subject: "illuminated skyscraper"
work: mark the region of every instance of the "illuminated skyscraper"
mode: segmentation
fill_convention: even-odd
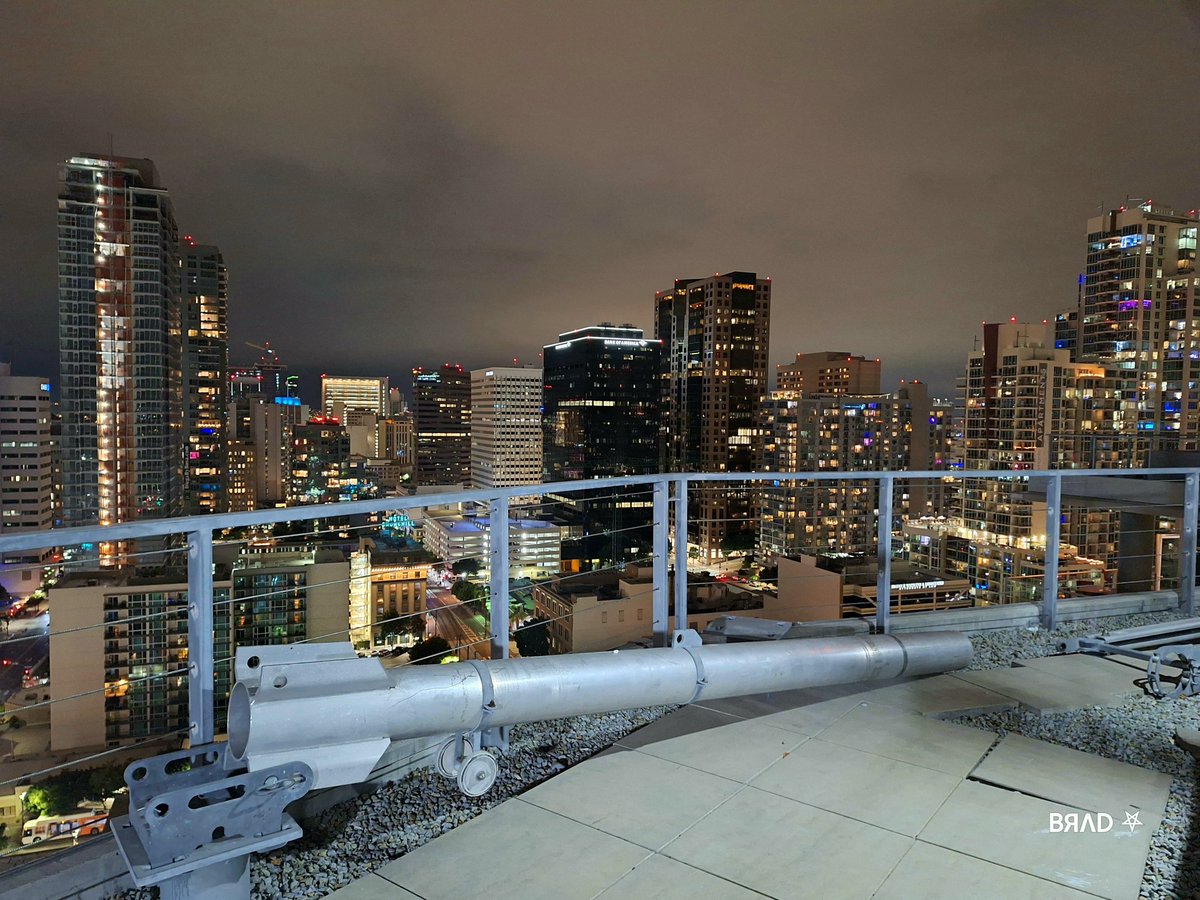
[[[823,351],[812,353],[797,353],[795,363],[777,365],[777,390],[787,392],[802,393],[807,396],[862,395],[878,394],[880,390],[881,364],[879,359],[871,359],[842,352]]]
[[[461,366],[447,363],[437,370],[413,369],[414,424],[416,450],[416,469],[415,480],[417,485],[469,484],[471,459],[471,375]]]
[[[561,334],[557,343],[544,346],[543,477],[546,482],[650,474],[658,471],[658,437],[661,409],[661,341],[646,338],[641,328],[603,324]],[[651,543],[652,500],[644,487],[574,492],[559,498],[563,509],[577,512],[583,529],[582,539],[564,544],[564,558],[578,558],[592,566],[642,557]]]
[[[182,500],[182,356],[178,239],[172,204],[151,160],[93,155],[70,158],[62,167],[58,209],[59,306],[65,525],[112,524],[142,517],[179,514]],[[114,548],[100,547],[101,557],[110,557]]]
[[[471,479],[473,487],[502,487],[540,483],[542,479],[542,408],[543,380],[541,368],[496,367],[472,371],[471,376]]]
[[[229,508],[227,476],[227,404],[228,396],[227,270],[218,247],[200,245],[185,235],[181,249],[183,343],[184,436],[186,459],[185,513],[189,515],[225,511]]]
[[[363,377],[322,375],[322,410],[326,416],[335,414],[334,404],[339,403],[343,404],[345,410],[359,410],[373,413],[380,418],[389,416],[391,403],[388,377]]]
[[[1101,362],[1129,376],[1121,390],[1138,401],[1137,430],[1151,437],[1155,449],[1200,450],[1200,317],[1197,307],[1197,231],[1200,224],[1196,209],[1182,213],[1148,201],[1133,201],[1087,221],[1087,264],[1083,280],[1078,330],[1077,359],[1088,362]]]
[[[767,357],[768,353],[771,281],[747,272],[731,272],[700,279],[677,279],[672,289],[656,293],[656,336],[663,341],[663,401],[662,459],[664,470],[691,472],[756,471],[761,468],[762,436],[758,415],[768,387]],[[689,504],[689,541],[698,552],[701,565],[716,561],[731,551],[752,549],[757,538],[756,489],[734,483],[694,489]]]
[[[781,472],[840,471],[847,473],[845,480],[764,485],[760,539],[763,552],[774,556],[829,551],[874,554],[877,543],[876,512],[879,508],[879,481],[853,481],[853,471],[946,469],[948,445],[944,406],[934,412],[925,383],[902,383],[895,393],[859,395],[773,391],[763,405],[763,424],[766,431],[764,469]],[[921,480],[911,482],[898,477],[893,490],[894,514],[902,519],[940,514],[937,486]]]
[[[11,375],[9,364],[0,363],[0,535],[8,536],[19,530],[49,530],[54,525],[50,383],[47,378]],[[41,573],[36,567],[49,559],[54,551],[48,549],[6,553],[0,556],[0,585],[15,597],[26,597],[41,586]]]

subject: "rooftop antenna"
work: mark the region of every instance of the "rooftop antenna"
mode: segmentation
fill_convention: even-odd
[[[109,152],[109,156],[110,160],[115,158],[114,143],[114,136],[112,132],[108,132]]]

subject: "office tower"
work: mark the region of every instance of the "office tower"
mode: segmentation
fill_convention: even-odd
[[[946,467],[944,428],[939,428],[940,418],[933,415],[927,386],[920,382],[903,383],[891,394],[813,396],[775,390],[763,403],[765,438],[764,469],[782,472],[846,472],[844,481],[784,482],[764,487],[760,545],[764,553],[775,556],[832,551],[848,553],[875,553],[877,543],[876,512],[879,507],[879,482],[870,480],[853,481],[853,471],[933,470]],[[927,482],[898,478],[894,484],[893,507],[897,519],[935,515],[938,496]]]
[[[1087,266],[1084,274],[1078,330],[1078,359],[1116,368],[1128,377],[1123,389],[1138,397],[1137,429],[1151,436],[1154,449],[1200,450],[1200,390],[1200,330],[1197,326],[1195,272],[1198,219],[1196,209],[1183,214],[1148,201],[1133,201],[1087,221]]]
[[[423,546],[431,553],[446,564],[465,559],[477,559],[481,566],[480,576],[488,578],[491,555],[489,550],[490,520],[488,516],[439,515],[425,519],[422,531]],[[514,518],[509,521],[509,550],[510,577],[514,579],[543,577],[560,572],[562,528],[554,522],[530,518]]]
[[[542,428],[541,415],[543,388],[542,368],[497,367],[472,371],[471,376],[471,486],[480,488],[536,484],[542,481]]]
[[[322,411],[327,415],[334,415],[334,405],[340,402],[345,408],[370,412],[382,418],[389,414],[390,406],[389,379],[385,377],[358,377],[322,375]]]
[[[849,395],[862,396],[880,393],[881,364],[879,359],[872,360],[842,352],[823,351],[812,353],[797,353],[795,362],[776,366],[776,390],[809,395]]]
[[[54,523],[53,448],[51,432],[50,380],[42,377],[13,376],[9,364],[0,363],[0,536],[7,536],[21,530],[44,531],[51,529]],[[41,572],[38,567],[52,557],[53,549],[4,553],[0,559],[0,584],[14,597],[27,597],[41,586]]]
[[[661,341],[645,338],[643,330],[630,325],[616,326],[607,323],[560,334],[558,342],[544,347],[543,478],[546,482],[651,474],[658,471],[658,437],[661,409]],[[645,488],[601,489],[554,497],[579,521],[583,535],[563,549],[590,567],[644,556],[651,544],[652,500]]]
[[[663,419],[661,455],[664,470],[710,472],[759,470],[761,464],[762,434],[757,415],[768,388],[767,358],[769,335],[771,281],[747,272],[732,272],[700,279],[677,279],[672,289],[656,293],[656,336],[663,341]],[[689,538],[701,566],[717,561],[729,553],[752,549],[757,536],[756,489],[749,485],[730,483],[718,486],[694,488],[689,503]]]
[[[171,201],[151,160],[92,155],[71,158],[62,166],[58,226],[61,388],[63,423],[64,525],[116,524],[146,516],[175,515],[180,511],[182,496],[182,358],[178,238]],[[112,561],[117,548],[101,545],[100,558]]]
[[[184,440],[186,457],[184,512],[189,515],[226,511],[229,507],[227,476],[227,396],[228,386],[227,271],[219,249],[214,246],[197,244],[190,236],[184,236],[180,253],[183,337]]]
[[[471,442],[471,376],[460,366],[447,363],[437,370],[413,369],[414,423],[416,435],[416,469],[415,480],[418,486],[463,484],[470,482]]]
[[[410,478],[414,475],[416,456],[416,439],[414,417],[410,410],[395,411],[391,416],[379,422],[377,442],[380,457],[397,462]]]

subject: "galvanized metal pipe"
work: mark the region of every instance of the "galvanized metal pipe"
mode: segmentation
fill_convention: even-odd
[[[301,760],[313,769],[316,788],[365,780],[391,741],[423,736],[472,732],[484,728],[663,704],[686,704],[702,696],[709,699],[946,672],[966,666],[974,655],[970,641],[958,632],[940,632],[663,648],[384,669],[378,659],[357,659],[350,645],[296,645],[286,648],[241,648],[238,657],[238,676],[229,706],[229,745],[232,756],[253,770]]]

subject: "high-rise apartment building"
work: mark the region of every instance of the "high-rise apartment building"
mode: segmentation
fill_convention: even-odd
[[[243,504],[253,501],[253,509],[286,505],[291,500],[291,473],[292,431],[298,425],[308,421],[310,409],[297,398],[284,396],[272,398],[265,394],[254,393],[237,396],[228,408],[230,443],[231,477],[236,467],[245,486],[238,489],[238,500],[234,508],[247,508]],[[241,469],[247,469],[247,475],[240,475]]]
[[[437,370],[413,369],[414,422],[416,452],[415,481],[418,486],[463,484],[470,482],[471,448],[471,376],[462,366],[447,363]]]
[[[183,236],[180,255],[183,331],[183,363],[185,482],[184,512],[189,515],[225,511],[229,508],[227,475],[228,471],[228,380],[227,271],[220,251],[216,246],[198,244],[189,236]]]
[[[846,472],[845,480],[769,483],[763,490],[760,545],[764,553],[774,556],[825,552],[874,553],[877,541],[876,512],[879,507],[879,482],[872,480],[853,481],[853,471],[935,470],[947,467],[948,433],[941,416],[933,414],[927,386],[921,382],[904,383],[891,394],[807,396],[790,391],[774,391],[762,405],[765,436],[764,469],[781,472]],[[898,478],[893,486],[893,509],[897,519],[939,514],[940,494],[927,482]]]
[[[543,373],[541,368],[494,367],[471,372],[471,486],[479,488],[537,484],[542,481],[542,421]]]
[[[1145,466],[1149,439],[1139,428],[1136,402],[1127,396],[1125,370],[1093,363],[1072,362],[1069,348],[1056,348],[1057,324],[1012,323],[985,324],[982,345],[969,354],[964,382],[962,460],[964,472],[951,518],[941,523],[914,522],[904,525],[909,558],[968,578],[979,597],[994,603],[1036,599],[1045,562],[1045,502],[1030,495],[1023,478],[974,480],[968,472],[982,470],[1018,473],[1033,470],[1085,468],[1123,468]],[[1118,559],[1118,513],[1100,509],[1082,509],[1063,504],[1059,569],[1066,591],[1078,585],[1109,587]]]
[[[1087,264],[1083,279],[1078,329],[1077,359],[1105,364],[1128,377],[1121,389],[1137,399],[1137,429],[1151,437],[1155,449],[1200,450],[1200,326],[1196,307],[1198,278],[1196,273],[1197,233],[1200,222],[1196,209],[1182,213],[1148,201],[1133,201],[1087,221]]]
[[[881,363],[879,359],[871,359],[842,352],[823,351],[811,353],[797,353],[795,363],[776,365],[776,390],[804,394],[810,396],[852,395],[859,396],[880,394]]]
[[[350,484],[350,435],[337,419],[324,416],[312,416],[307,423],[295,426],[292,430],[291,469],[291,502],[297,504],[337,502],[342,499],[348,499],[354,485]]]
[[[768,390],[768,353],[771,281],[748,272],[732,272],[699,279],[677,279],[672,289],[656,293],[656,336],[663,341],[663,394],[662,462],[664,470],[710,472],[758,470],[761,466],[762,434],[757,415]],[[729,552],[752,549],[757,537],[756,488],[734,484],[695,488],[689,501],[689,541],[697,551],[701,566],[718,560]]]
[[[149,579],[112,571],[68,576],[50,591],[58,625],[50,640],[50,672],[56,695],[66,698],[50,707],[51,746],[53,750],[109,747],[185,731],[188,726],[188,584],[169,576]],[[217,731],[223,730],[228,694],[233,682],[231,661],[237,646],[347,640],[349,565],[341,551],[309,548],[271,549],[243,554],[231,567],[218,572],[213,584],[215,669],[214,692]]]
[[[151,160],[93,155],[70,158],[62,167],[58,211],[59,304],[64,498],[64,525],[113,524],[143,517],[179,514],[182,500],[182,353],[178,238],[172,203]],[[115,548],[100,546],[101,558],[110,558]]]
[[[389,387],[389,379],[385,377],[362,377],[322,375],[322,411],[327,415],[335,415],[334,405],[340,403],[347,410],[353,409],[373,413],[381,418],[386,417],[390,411],[391,401]]]
[[[642,329],[630,325],[614,326],[606,323],[560,334],[558,342],[544,347],[543,478],[548,482],[650,474],[658,471],[658,436],[661,412],[661,341],[646,338]],[[643,557],[651,544],[652,500],[644,488],[581,491],[555,498],[565,505],[559,508],[579,517],[583,537],[564,546],[564,555],[573,554],[591,566]]]
[[[50,382],[44,377],[12,376],[9,364],[0,363],[0,535],[9,535],[19,530],[46,531],[54,526]],[[41,586],[41,571],[37,568],[53,554],[52,548],[43,550],[6,553],[0,558],[0,583],[13,597],[26,597]]]

